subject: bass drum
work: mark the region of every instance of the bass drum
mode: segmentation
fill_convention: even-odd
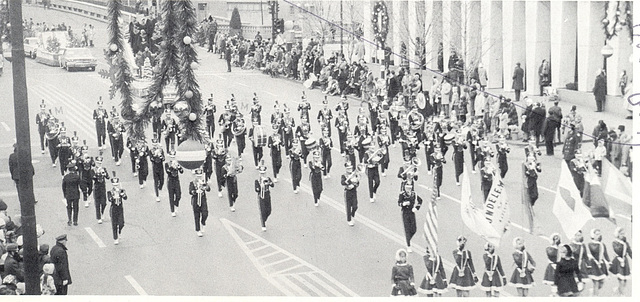
[[[416,95],[416,99],[415,101],[418,109],[423,110],[427,109],[426,108],[426,99],[424,94],[423,93],[419,93]]]
[[[267,145],[267,136],[265,131],[263,127],[261,126],[255,126],[253,133],[253,141],[257,148],[258,147],[263,147]]]

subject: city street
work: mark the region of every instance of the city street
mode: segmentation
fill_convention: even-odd
[[[369,202],[368,189],[364,178],[358,190],[358,209],[353,228],[346,223],[343,189],[339,178],[344,172],[344,160],[334,147],[331,177],[325,180],[319,207],[314,207],[308,169],[303,167],[302,188],[298,194],[293,193],[287,158],[283,157],[283,166],[272,194],[273,212],[267,223],[268,231],[262,233],[257,198],[253,186],[260,173],[254,167],[250,146],[246,148],[243,157],[244,172],[238,176],[240,190],[235,212],[230,212],[225,188],[222,199],[217,196],[214,174],[209,199],[209,217],[204,238],[196,236],[188,186],[193,177],[190,170],[181,175],[182,197],[177,217],[171,217],[166,187],[162,192],[160,203],[155,201],[152,174],[143,189],[139,189],[137,177],[132,175],[128,151],[124,153],[122,165],[116,166],[107,148],[104,165],[110,171],[115,171],[129,197],[124,203],[125,224],[119,246],[113,244],[110,219],[101,225],[96,222],[93,195],[87,209],[81,199],[79,226],[67,226],[59,167],[52,168],[48,153],[41,155],[35,118],[42,99],[65,124],[70,137],[76,130],[80,140],[86,139],[92,156],[99,155],[92,112],[100,95],[105,102],[104,108],[119,107],[119,97],[109,100],[110,81],[99,76],[98,70],[109,69],[102,52],[107,40],[106,24],[86,18],[24,5],[24,19],[55,24],[64,22],[79,31],[85,22],[96,26],[96,47],[90,50],[100,62],[95,72],[68,72],[60,68],[43,65],[27,57],[26,66],[29,103],[31,148],[35,172],[34,181],[37,221],[46,231],[38,243],[55,244],[55,237],[64,233],[69,235],[68,250],[73,283],[69,288],[69,295],[277,296],[384,297],[389,295],[392,283],[390,279],[396,249],[406,248],[400,207],[397,203],[401,182],[396,176],[401,164],[401,147],[390,148],[391,164],[386,177],[382,177],[375,204]],[[536,263],[535,284],[529,296],[544,297],[550,296],[550,286],[542,284],[542,279],[547,263],[545,247],[549,245],[548,235],[561,232],[563,243],[569,243],[552,211],[562,160],[562,146],[556,146],[555,156],[541,156],[542,173],[538,179],[540,197],[535,205],[536,227],[530,235],[522,202],[522,165],[525,155],[522,144],[513,144],[508,158],[510,167],[505,180],[511,214],[511,225],[497,249],[508,279],[514,271],[512,239],[521,236]],[[257,94],[263,107],[262,120],[270,135],[271,129],[268,123],[276,100],[292,109],[291,115],[299,121],[297,105],[304,90],[311,103],[311,123],[314,137],[319,138],[319,127],[315,118],[325,96],[318,90],[307,90],[299,82],[271,77],[258,71],[236,68],[230,73],[226,72],[226,62],[198,47],[200,66],[196,72],[203,99],[213,93],[217,107],[216,118],[222,113],[225,102],[234,94],[241,112],[247,117],[253,94]],[[462,223],[460,211],[460,187],[456,185],[450,150],[446,155],[442,197],[438,202],[440,254],[445,262],[445,272],[451,275],[457,235],[466,235],[478,276],[485,272],[482,258],[484,241]],[[19,214],[17,194],[6,164],[15,140],[15,126],[10,62],[5,61],[4,73],[0,80],[0,137],[0,197],[9,205],[9,215]],[[416,212],[418,231],[413,239],[412,248],[408,261],[414,268],[417,287],[426,273],[423,258],[426,243],[422,229],[427,209]],[[600,227],[610,256],[615,225],[607,219],[593,219],[584,226],[585,242],[589,242],[589,230]],[[422,147],[417,154],[422,162],[416,192],[426,202],[431,198],[432,176],[427,174],[425,152]],[[481,206],[480,174],[471,174],[471,158],[465,150],[465,170],[469,173],[475,205]],[[633,242],[631,214],[616,211],[617,226],[625,228],[629,242]],[[611,296],[618,280],[608,277],[600,295]],[[351,98],[349,113],[351,121],[355,121],[361,102]],[[272,176],[269,153],[266,147],[264,159],[269,168],[267,175]],[[516,295],[516,289],[508,286],[501,296]],[[329,107],[334,109],[340,97],[329,97]],[[484,292],[477,288],[471,291],[472,297],[484,297]],[[332,131],[335,146],[338,142],[335,127]],[[454,289],[443,296],[455,297]],[[230,153],[237,155],[234,141]],[[586,289],[592,288],[592,282],[587,282]]]

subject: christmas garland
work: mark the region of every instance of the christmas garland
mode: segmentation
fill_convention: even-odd
[[[380,46],[384,47],[389,30],[389,18],[386,6],[383,1],[377,1],[373,8],[373,12],[371,21],[374,32],[374,39]]]
[[[622,31],[625,25],[628,29],[630,40],[634,39],[633,38],[633,28],[632,9],[630,1],[625,1],[625,7],[624,12],[620,10],[621,6],[620,1],[606,1],[604,9],[605,15],[602,21],[604,34],[607,40],[609,40],[614,36],[618,35],[618,32]],[[615,10],[615,14],[610,15],[609,12],[610,2],[615,2],[614,4],[616,8]]]
[[[114,75],[111,79],[112,81],[110,89],[110,99],[114,99],[115,93],[119,91],[122,99],[120,104],[122,117],[125,121],[129,135],[135,136],[131,126],[131,121],[135,119],[136,113],[132,108],[133,100],[131,85],[133,78],[128,63],[124,58],[123,45],[123,35],[119,23],[121,16],[121,12],[123,5],[121,0],[108,1],[108,13],[109,19],[107,28],[109,32],[109,50],[106,52],[107,60],[110,66],[110,74]]]

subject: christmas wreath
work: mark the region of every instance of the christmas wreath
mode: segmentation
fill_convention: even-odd
[[[631,41],[633,38],[632,10],[631,1],[624,1],[623,5],[620,1],[606,1],[604,9],[605,13],[605,16],[602,21],[604,33],[607,40],[609,40],[619,32],[623,30],[625,25],[628,29],[629,34]],[[610,7],[610,3],[615,6],[615,13],[611,14],[609,13]],[[624,7],[624,11],[622,8]]]
[[[373,9],[372,20],[371,20],[374,33],[374,39],[380,46],[384,47],[389,29],[389,18],[386,6],[383,1],[377,1]]]

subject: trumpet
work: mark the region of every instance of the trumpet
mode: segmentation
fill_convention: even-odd
[[[385,153],[385,149],[381,148],[379,148],[375,150],[369,158],[368,160],[368,164],[371,165],[377,165],[382,159]]]
[[[506,143],[502,142],[498,144],[498,152],[508,153],[510,152],[510,148]]]
[[[360,175],[364,173],[365,169],[366,169],[365,164],[358,164],[352,173],[346,177],[346,182],[352,184],[350,185],[355,186],[359,184],[359,179]]]
[[[243,172],[244,168],[242,164],[239,162],[237,158],[233,158],[227,168],[227,175],[233,177]]]
[[[400,174],[401,178],[406,179],[410,179],[414,177],[418,172],[418,168],[421,164],[421,162],[419,158],[415,157],[413,157],[410,163],[406,169]]]

